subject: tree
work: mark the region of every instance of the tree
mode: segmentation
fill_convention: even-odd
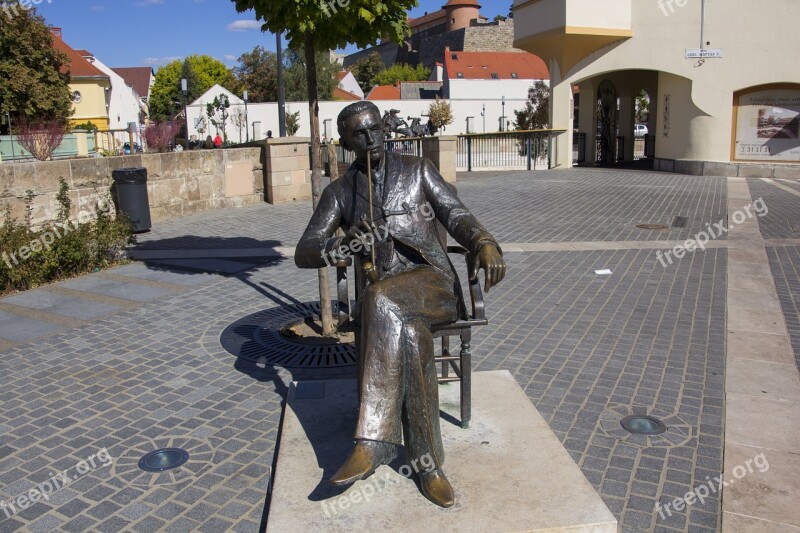
[[[232,0],[240,13],[253,9],[258,20],[263,21],[262,31],[285,32],[290,48],[297,51],[303,49],[305,60],[310,122],[312,204],[316,207],[322,192],[318,90],[316,51],[341,49],[352,43],[362,49],[374,44],[377,40],[386,37],[399,44],[410,33],[407,22],[407,11],[417,5],[417,0],[351,0],[347,3],[339,2],[321,3],[317,0]],[[323,268],[319,272],[320,303],[323,335],[331,335],[334,331],[330,302],[330,292],[327,270]]]
[[[230,107],[230,102],[226,94],[220,94],[219,96],[215,97],[213,101],[206,106],[206,113],[212,125],[219,131],[221,128],[223,137],[223,141],[227,143],[227,137],[226,126],[227,120],[230,116],[228,110]]]
[[[527,130],[544,129],[548,128],[549,122],[549,106],[550,90],[548,85],[542,81],[538,81],[528,90],[528,98],[525,109],[515,111],[516,119],[516,130]]]
[[[247,116],[243,108],[239,106],[231,115],[232,123],[238,128],[239,143],[243,143],[242,136],[242,130],[247,124]]]
[[[196,71],[188,59],[183,61],[181,69],[180,85],[183,79],[187,79],[187,104],[199,98],[205,91],[200,91],[201,84],[197,75]]]
[[[17,122],[16,133],[18,142],[39,161],[46,161],[50,159],[53,153],[61,144],[66,131],[65,123],[58,120],[54,120],[43,122],[32,122],[26,117],[21,117]]]
[[[287,134],[290,136],[294,136],[299,129],[299,119],[300,111],[295,111],[297,112],[286,114],[286,124]]]
[[[437,96],[435,102],[431,103],[429,109],[429,119],[434,127],[437,129],[442,129],[447,125],[451,124],[453,121],[452,111],[450,103],[444,100],[440,100]]]
[[[286,92],[285,96],[287,101],[308,101],[308,92],[306,76],[306,62],[304,56],[289,49],[286,54],[286,66],[284,71]],[[333,91],[338,85],[337,73],[343,68],[336,62],[331,62],[328,54],[324,52],[317,52],[315,57],[316,73],[318,84],[318,97],[323,100],[333,100]]]
[[[383,70],[376,75],[374,79],[374,84],[383,85],[392,85],[402,81],[420,81],[427,80],[431,72],[430,68],[420,64],[415,67],[403,63],[399,63]]]
[[[258,44],[251,52],[246,52],[239,57],[237,66],[233,68],[233,74],[235,78],[234,91],[240,96],[246,89],[248,93],[248,101],[254,103],[277,101],[277,57],[275,53],[267,50]]]
[[[234,86],[232,73],[223,63],[207,55],[194,55],[187,57],[184,61],[176,60],[159,68],[156,73],[155,80],[149,103],[151,118],[158,120],[166,120],[171,118],[175,111],[175,102],[182,103],[184,98],[181,89],[181,79],[186,73],[190,73],[189,82],[189,102],[199,97],[216,84],[230,89]]]
[[[28,9],[17,9],[15,15],[10,12],[2,14],[3,18],[0,22],[0,113],[3,117],[8,112],[15,118],[27,117],[40,122],[60,122],[65,124],[73,113],[72,98],[70,88],[69,61],[67,56],[53,47],[54,36],[43,18],[36,14],[35,7]]]
[[[373,51],[372,53],[356,62],[350,69],[363,91],[366,93],[374,87],[377,74],[386,68],[386,67],[379,53]]]
[[[635,107],[636,123],[647,123],[649,120],[649,108],[650,100],[649,96],[643,88],[637,96],[635,102]]]

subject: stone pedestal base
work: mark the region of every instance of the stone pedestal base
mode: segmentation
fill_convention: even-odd
[[[292,531],[490,531],[494,532],[545,531],[612,533],[617,532],[617,521],[513,378],[507,371],[478,372],[473,375],[473,416],[470,429],[461,429],[458,423],[458,384],[440,386],[441,421],[446,460],[444,469],[456,492],[457,502],[453,508],[442,509],[429,502],[419,491],[413,478],[404,477],[413,469],[424,467],[424,460],[409,465],[402,456],[391,465],[380,467],[370,478],[357,482],[344,490],[331,487],[327,481],[345,459],[352,446],[352,434],[357,413],[355,381],[339,380],[292,383],[282,428],[267,528],[273,532]]]

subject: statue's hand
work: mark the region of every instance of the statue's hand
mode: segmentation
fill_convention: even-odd
[[[485,280],[484,291],[488,293],[491,287],[500,282],[505,277],[506,266],[501,254],[495,246],[491,244],[484,244],[480,249],[473,263],[470,274],[470,279],[477,279],[479,269],[484,268]]]
[[[369,253],[371,247],[374,242],[383,242],[389,233],[382,227],[378,227],[373,223],[364,220],[359,222],[351,227],[345,235],[343,242],[351,251],[358,253]]]

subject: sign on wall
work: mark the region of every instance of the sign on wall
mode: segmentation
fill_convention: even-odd
[[[753,92],[739,96],[736,112],[736,131],[734,153],[734,158],[738,160],[787,162],[800,162],[800,90],[780,89]]]

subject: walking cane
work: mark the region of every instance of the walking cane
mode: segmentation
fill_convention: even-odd
[[[367,278],[371,284],[375,284],[378,280],[378,274],[375,266],[376,262],[376,253],[375,249],[376,243],[375,238],[378,237],[374,234],[370,248],[370,261],[362,262],[362,268]],[[371,150],[367,150],[367,174],[368,184],[369,206],[369,212],[370,222],[374,224],[374,213],[372,187]]]

